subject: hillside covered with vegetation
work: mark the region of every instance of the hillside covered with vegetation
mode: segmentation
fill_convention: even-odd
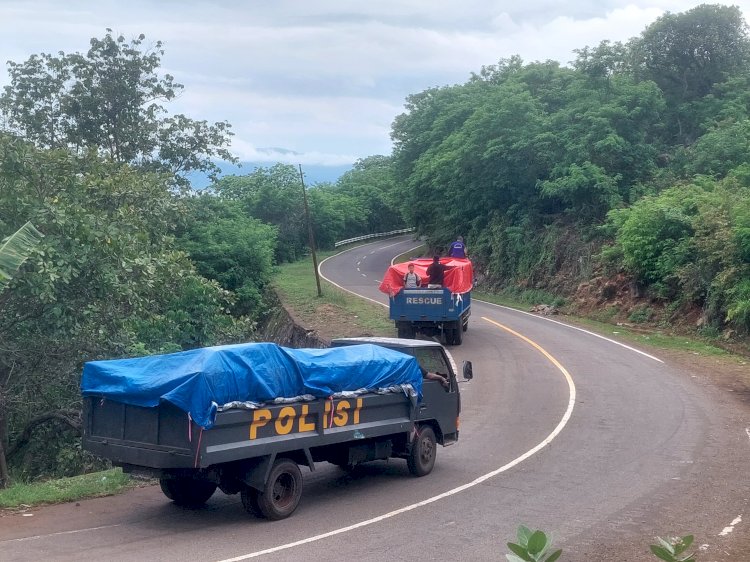
[[[306,186],[316,240],[323,249],[344,238],[414,225],[432,249],[440,250],[458,235],[464,235],[485,287],[542,290],[573,302],[582,295],[600,307],[615,310],[623,288],[645,305],[640,315],[647,320],[653,305],[674,320],[699,310],[701,330],[746,339],[750,327],[750,37],[738,8],[705,4],[682,14],[665,14],[630,42],[583,46],[568,67],[551,61],[526,63],[516,56],[479,70],[464,83],[413,93],[392,127],[393,155],[364,157],[336,182]],[[17,270],[0,265],[0,484],[44,475],[70,475],[96,466],[96,461],[80,451],[80,372],[85,360],[171,351],[251,339],[272,302],[267,293],[275,265],[300,259],[308,250],[299,169],[282,164],[219,178],[217,162],[234,160],[230,152],[231,128],[227,122],[209,123],[169,112],[169,103],[184,88],[161,70],[162,45],[117,37],[110,32],[92,40],[87,53],[35,54],[25,61],[9,63],[9,84],[0,97],[0,239],[13,246]],[[194,191],[186,178],[196,170],[213,176],[212,186]],[[13,236],[22,228],[40,235],[23,248]]]
[[[667,13],[626,44],[603,42],[595,47],[582,47],[569,68],[550,61],[524,64],[517,56],[482,69],[463,84],[431,89],[408,97],[407,110],[393,123],[394,172],[404,191],[406,216],[434,246],[446,246],[458,233],[467,237],[471,253],[493,286],[541,288],[571,296],[582,282],[602,281],[602,304],[618,289],[602,280],[623,276],[632,281],[632,293],[668,306],[673,317],[694,306],[702,309],[702,326],[746,335],[750,327],[750,41],[739,8],[705,4],[680,15]]]

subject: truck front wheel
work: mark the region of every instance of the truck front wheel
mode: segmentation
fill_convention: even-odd
[[[412,446],[411,451],[407,459],[407,464],[410,472],[415,476],[421,477],[430,473],[434,466],[436,458],[436,439],[434,431],[429,425],[424,425],[418,429],[416,438]]]
[[[274,463],[264,489],[257,497],[257,505],[262,515],[270,520],[281,520],[291,515],[297,507],[301,498],[303,482],[302,475],[297,463],[287,458],[281,458]]]
[[[188,478],[162,478],[160,481],[160,486],[164,495],[178,505],[189,507],[197,507],[203,505],[214,493],[217,487],[215,483],[207,481]]]

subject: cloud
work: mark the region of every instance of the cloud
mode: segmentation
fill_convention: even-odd
[[[99,0],[95,9],[85,0],[13,2],[5,0],[0,5],[0,52],[18,62],[37,52],[86,51],[89,37],[102,35],[106,27],[130,37],[145,33],[148,41],[164,40],[163,69],[173,74],[187,88],[169,109],[198,119],[229,120],[235,133],[233,147],[242,159],[255,160],[262,156],[282,159],[284,152],[265,151],[257,147],[280,147],[298,152],[306,163],[349,163],[359,157],[390,152],[390,124],[403,109],[405,97],[430,87],[463,82],[483,66],[518,53],[525,61],[553,59],[565,64],[576,58],[573,50],[605,40],[624,41],[638,34],[666,10],[683,11],[701,3],[672,0],[580,0],[562,3],[557,0],[530,0],[514,3],[503,0],[376,0],[368,2],[274,0],[227,1],[165,0],[157,3],[146,0]],[[750,6],[749,0],[738,3],[747,14]],[[8,78],[0,74],[0,87]]]
[[[351,165],[359,158],[355,155],[349,154],[337,154],[314,151],[309,151],[301,153],[278,147],[255,147],[239,139],[233,145],[233,150],[241,161],[245,162],[266,163],[272,163],[279,162],[287,164],[334,166]]]

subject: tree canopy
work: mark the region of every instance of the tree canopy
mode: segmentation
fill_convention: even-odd
[[[164,51],[160,41],[148,46],[143,34],[129,41],[108,29],[103,38],[92,38],[87,53],[38,54],[21,63],[8,62],[10,83],[0,97],[0,110],[13,132],[41,148],[66,148],[80,153],[92,148],[116,162],[133,164],[148,170],[169,172],[181,186],[188,185],[184,175],[197,169],[214,177],[220,170],[212,158],[237,161],[227,149],[231,133],[228,122],[209,123],[180,115],[168,115],[164,104],[175,98],[183,88],[171,75],[159,72]]]
[[[577,50],[577,58],[569,69],[553,61],[525,63],[517,56],[483,68],[463,84],[429,89],[407,98],[406,111],[392,123],[394,181],[403,191],[405,214],[434,248],[444,247],[458,233],[465,236],[480,267],[492,284],[572,291],[582,281],[614,264],[642,284],[653,298],[702,306],[710,325],[748,331],[746,278],[750,273],[745,251],[746,189],[744,169],[750,164],[748,123],[750,64],[750,41],[739,8],[704,4],[683,13],[667,13],[626,44],[607,42]]]

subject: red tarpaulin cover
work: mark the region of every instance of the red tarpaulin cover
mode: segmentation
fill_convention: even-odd
[[[423,287],[427,286],[428,280],[427,269],[433,260],[429,258],[420,258],[405,262],[392,265],[386,272],[379,287],[380,291],[390,295],[397,294],[404,286],[404,276],[408,271],[408,267],[410,263],[415,265],[415,271],[421,278]],[[452,293],[466,293],[472,289],[473,278],[472,265],[468,259],[454,258],[441,258],[440,263],[447,266],[444,277],[444,287],[450,289]]]

